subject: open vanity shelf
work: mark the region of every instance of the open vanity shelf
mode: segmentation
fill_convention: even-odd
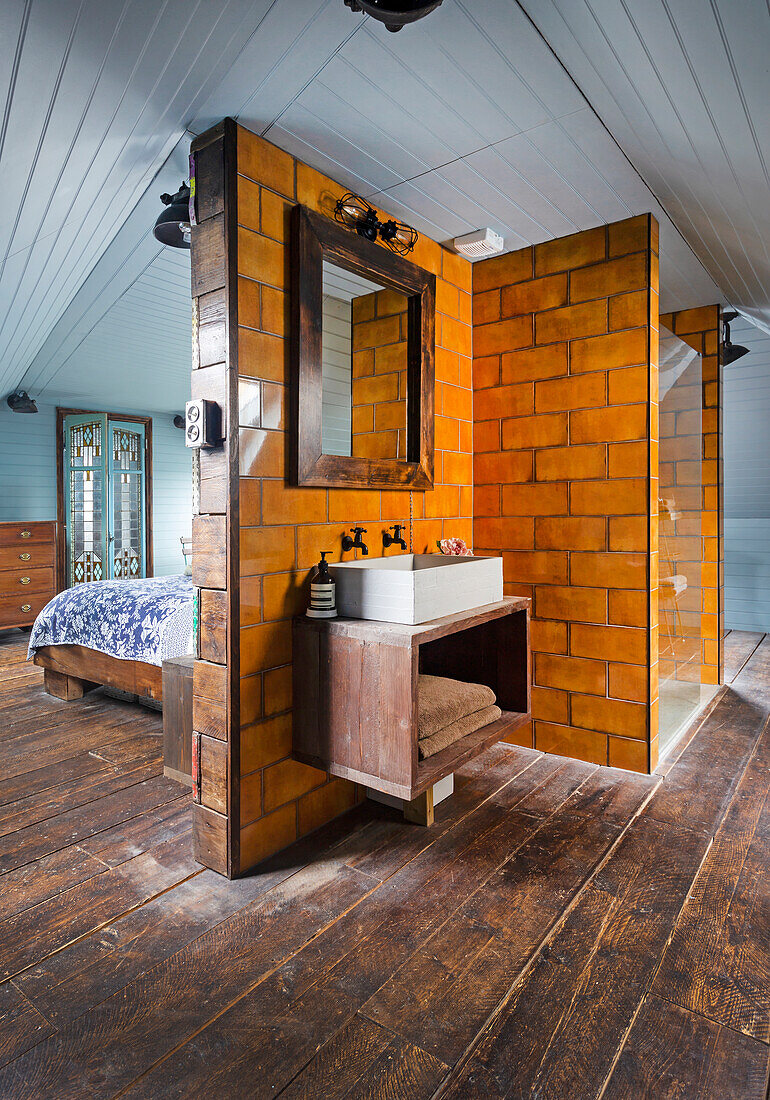
[[[353,619],[315,620],[299,618],[294,621],[294,687],[293,750],[297,759],[409,802],[467,761],[529,720],[530,702],[529,599],[507,598],[497,603],[415,626]],[[421,761],[418,752],[417,695],[420,672],[490,686],[503,712],[501,718]]]

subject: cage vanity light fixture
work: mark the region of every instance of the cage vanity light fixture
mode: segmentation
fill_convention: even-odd
[[[383,23],[389,31],[394,32],[400,31],[404,25],[418,20],[426,16],[440,6],[443,0],[344,0],[346,6],[355,12],[362,12]]]
[[[405,255],[412,251],[417,243],[419,235],[415,229],[405,223],[391,219],[384,221],[380,220],[377,210],[361,196],[348,192],[340,198],[336,204],[334,214],[336,221],[356,231],[361,236],[374,243],[378,237],[393,251],[401,255]]]

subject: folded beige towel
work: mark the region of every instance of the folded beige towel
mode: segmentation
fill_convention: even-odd
[[[452,744],[456,741],[495,721],[501,717],[501,709],[495,705],[491,705],[461,718],[440,730],[430,737],[418,739],[418,747],[420,758],[431,756]]]
[[[421,674],[419,678],[418,691],[418,736],[420,740],[430,737],[461,719],[494,704],[496,700],[495,694],[490,687],[480,684],[463,682],[448,678]]]

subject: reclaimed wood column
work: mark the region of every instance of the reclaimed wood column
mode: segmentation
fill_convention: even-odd
[[[193,675],[193,850],[197,861],[232,878],[239,870],[239,722],[238,469],[237,262],[236,124],[229,118],[193,141],[191,151],[195,160],[197,222],[191,233],[191,279],[193,304],[192,397],[216,401],[222,410],[225,441],[221,447],[200,450],[199,502],[193,521],[193,582],[197,589],[198,643]]]

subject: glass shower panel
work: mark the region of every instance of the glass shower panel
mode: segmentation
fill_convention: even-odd
[[[702,552],[701,525],[702,494],[701,455],[702,368],[700,355],[661,325],[660,343],[659,560],[659,746],[661,755],[676,739],[711,692],[701,685]]]

